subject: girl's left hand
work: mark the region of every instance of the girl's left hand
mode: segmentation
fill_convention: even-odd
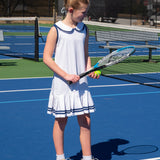
[[[88,76],[94,79],[99,79],[100,75],[95,74],[95,72],[90,72],[92,73],[88,74]]]

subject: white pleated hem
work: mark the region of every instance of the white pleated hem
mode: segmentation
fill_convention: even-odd
[[[57,119],[58,117],[60,118],[74,116],[80,115],[87,114],[95,112],[95,108],[94,105],[90,92],[86,90],[87,91],[83,91],[83,93],[75,91],[69,92],[68,94],[58,95],[54,94],[52,90],[51,89],[49,100],[47,113],[50,114],[54,115]]]
[[[55,118],[63,118],[68,117],[81,115],[88,114],[95,112],[95,107],[94,106],[90,106],[88,107],[84,107],[80,109],[75,110],[77,109],[75,109],[71,110],[73,109],[69,110],[61,111],[56,111],[52,108],[48,108],[47,114],[55,116]]]

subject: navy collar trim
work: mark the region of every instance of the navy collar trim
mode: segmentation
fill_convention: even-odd
[[[77,24],[76,28],[72,28],[69,26],[68,26],[61,21],[60,21],[55,24],[53,25],[63,31],[68,32],[73,32],[75,30],[79,32],[83,31],[85,26],[84,23],[81,22]]]

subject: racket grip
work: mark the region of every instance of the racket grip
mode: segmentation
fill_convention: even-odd
[[[86,73],[83,73],[79,75],[80,77],[81,78],[82,78],[88,74],[89,73],[84,72]],[[71,85],[73,82],[72,81],[68,81],[68,85]]]
[[[83,73],[79,74],[80,78],[82,78],[95,70],[97,69],[93,69],[88,71],[87,71]],[[68,81],[68,85],[71,85],[73,82],[72,81]]]
[[[73,82],[72,81],[68,81],[68,85],[71,85]]]
[[[79,76],[81,77],[79,78],[82,78],[91,72],[85,72],[83,74],[82,72]]]

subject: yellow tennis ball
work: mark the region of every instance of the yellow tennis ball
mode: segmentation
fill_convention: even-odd
[[[95,71],[94,70],[94,75],[95,73],[98,77],[99,76],[101,75],[101,71],[99,70]]]

